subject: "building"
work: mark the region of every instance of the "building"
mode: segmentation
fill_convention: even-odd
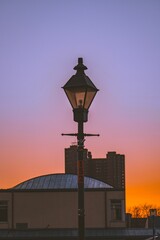
[[[67,240],[69,239],[76,240],[78,236],[77,191],[77,176],[72,174],[50,174],[33,178],[19,184],[12,188],[4,190],[0,190],[0,239],[3,240],[35,240],[39,239],[44,240]],[[125,217],[125,189],[120,189],[118,190],[111,186],[101,181],[89,177],[85,177],[85,235],[88,240],[106,240],[115,239],[119,240],[152,239],[153,233],[153,228],[130,228],[126,228]],[[156,228],[155,231],[156,237],[160,232],[160,228]]]
[[[125,156],[120,154],[118,154],[115,152],[108,152],[106,156],[106,158],[92,158],[92,154],[86,149],[84,149],[84,172],[85,176],[87,176],[98,179],[113,186],[114,188],[121,189],[125,189]],[[77,147],[78,146],[74,145],[67,148],[65,148],[65,173],[77,174]]]
[[[78,200],[77,185],[77,176],[70,174],[51,174],[47,175],[41,176],[25,181],[10,189],[4,190],[0,190],[0,229],[13,229],[17,230],[30,229],[78,229],[78,213],[77,215],[78,208],[77,204]],[[101,181],[86,176],[84,180],[85,184],[85,227],[91,229],[123,228],[126,226],[125,221],[125,192],[122,190],[116,190],[111,186]]]

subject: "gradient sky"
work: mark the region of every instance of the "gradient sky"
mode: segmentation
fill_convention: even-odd
[[[64,148],[68,146],[77,139],[73,137],[62,137],[60,133],[77,132],[77,125],[74,121],[71,107],[64,93],[61,88],[74,73],[73,67],[77,64],[77,57],[83,57],[84,63],[88,68],[86,73],[100,90],[96,96],[89,112],[89,120],[85,125],[86,133],[99,133],[100,137],[87,138],[84,146],[91,151],[93,157],[104,157],[109,150],[126,155],[126,166],[127,206],[146,203],[159,204],[160,200],[160,0],[24,0],[0,0],[0,6],[0,188],[7,188],[33,177],[50,173],[64,172]]]

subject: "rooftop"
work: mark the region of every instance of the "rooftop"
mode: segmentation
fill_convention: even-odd
[[[69,174],[48,174],[50,175],[45,175],[36,177],[23,182],[13,187],[13,189],[17,189],[28,190],[33,189],[31,190],[38,189],[74,189],[78,188],[77,181],[77,175]],[[109,189],[113,188],[112,186],[96,179],[95,179],[88,177],[84,177],[84,188],[89,189],[99,189],[103,188]]]

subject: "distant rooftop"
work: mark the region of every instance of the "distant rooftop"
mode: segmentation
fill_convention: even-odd
[[[77,175],[69,174],[48,174],[50,175],[45,175],[36,177],[23,182],[19,184],[12,188],[15,189],[30,190],[30,189],[34,190],[35,189],[43,189],[41,190],[50,189],[75,189],[78,187],[77,182]],[[105,183],[101,181],[88,177],[84,177],[84,188],[89,189],[99,189],[104,188],[109,189],[113,188],[112,186]]]

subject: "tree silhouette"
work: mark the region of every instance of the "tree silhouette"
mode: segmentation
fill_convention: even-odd
[[[157,211],[157,216],[160,216],[160,206],[158,206],[158,207],[152,204],[150,204],[144,203],[146,204],[136,205],[132,207],[129,207],[127,212],[133,215],[131,216],[134,218],[145,218],[149,216],[150,216],[150,209],[156,209]]]

